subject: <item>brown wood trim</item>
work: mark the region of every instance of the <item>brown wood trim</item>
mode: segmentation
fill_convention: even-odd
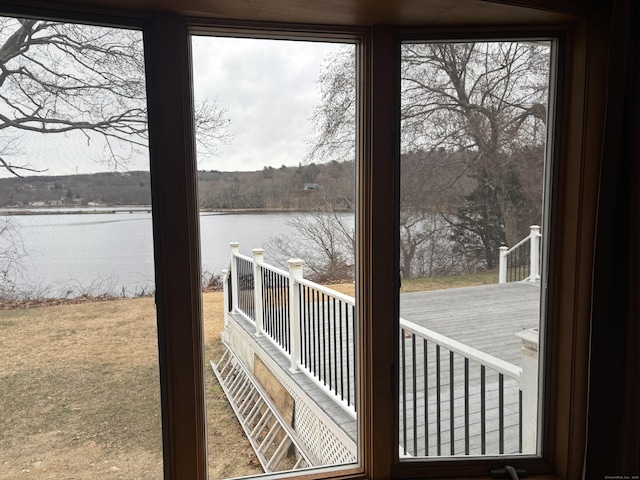
[[[293,23],[281,22],[247,21],[198,17],[183,17],[184,21],[190,28],[191,34],[215,35],[237,37],[293,40],[325,41],[347,41],[361,41],[364,36],[368,35],[369,28],[364,27],[337,25]]]
[[[494,3],[515,6],[515,5],[526,8],[531,8],[553,12],[560,12],[573,15],[581,15],[586,16],[590,8],[590,3],[583,0],[483,0],[492,3]]]
[[[143,28],[150,16],[149,12],[112,9],[88,5],[70,5],[63,2],[56,2],[33,0],[5,0],[0,6],[0,15],[37,18],[82,23],[94,25],[117,26],[135,28]]]
[[[363,446],[365,471],[373,478],[390,478],[397,451],[397,404],[395,382],[393,372],[397,319],[399,315],[398,234],[397,209],[398,161],[396,98],[398,72],[396,68],[396,38],[393,29],[386,27],[373,27],[370,47],[366,53],[364,78],[361,84],[365,90],[365,151],[360,196],[361,249],[360,264],[361,283],[358,289],[361,297],[362,353],[362,369],[363,373],[362,402]]]
[[[599,293],[593,291],[593,261],[594,257],[598,194],[602,156],[602,136],[607,99],[604,94],[607,83],[608,51],[610,28],[610,5],[603,4],[588,20],[577,25],[570,37],[572,45],[568,50],[572,55],[567,62],[568,73],[564,96],[567,103],[565,129],[562,135],[567,150],[563,156],[558,210],[562,216],[559,222],[556,296],[563,298],[557,304],[552,334],[551,382],[552,424],[550,447],[556,473],[563,478],[582,478],[585,456],[587,393],[587,380],[589,368],[589,339],[592,302]]]
[[[156,12],[171,12],[184,16],[196,16],[234,20],[323,24],[366,27],[383,24],[399,26],[421,25],[504,24],[521,24],[528,19],[537,23],[556,23],[565,21],[572,15],[581,14],[589,7],[576,0],[563,0],[556,2],[549,0],[433,0],[429,2],[418,0],[400,0],[393,2],[382,0],[324,0],[316,2],[292,2],[288,0],[238,2],[234,0],[221,0],[216,2],[197,0],[56,0],[55,8],[71,13],[76,12],[95,14],[112,12],[125,17],[144,17]],[[49,9],[52,3],[42,0],[3,0],[8,8],[27,6],[37,9]]]
[[[201,294],[199,223],[197,196],[197,176],[194,138],[190,50],[186,25],[177,15],[159,14],[152,18],[145,31],[145,54],[147,65],[149,128],[156,279],[161,393],[163,417],[163,435],[165,478],[176,480],[195,480],[207,478],[206,458],[207,454],[204,391],[203,326]]]

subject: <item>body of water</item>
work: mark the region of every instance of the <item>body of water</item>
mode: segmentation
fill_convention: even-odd
[[[20,234],[27,255],[21,262],[23,268],[22,279],[17,280],[18,285],[37,285],[55,295],[63,294],[68,289],[78,293],[89,293],[108,292],[131,295],[154,289],[153,249],[151,214],[145,209],[133,209],[108,213],[58,214],[50,215],[12,215],[11,219]],[[293,228],[286,223],[292,214],[214,214],[202,213],[201,218],[201,246],[203,270],[217,275],[229,265],[230,253],[229,242],[239,241],[241,252],[251,256],[251,249],[261,247],[272,237],[293,232]],[[270,258],[268,250],[265,254],[267,262]]]

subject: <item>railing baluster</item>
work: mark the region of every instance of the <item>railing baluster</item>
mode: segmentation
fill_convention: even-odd
[[[287,302],[286,295],[285,282],[284,278],[280,278],[280,303],[281,307],[279,310],[279,314],[278,321],[275,326],[276,330],[276,335],[279,340],[279,342],[282,346],[284,337],[283,332],[283,325],[285,321],[286,313],[286,307]]]
[[[424,382],[424,404],[425,408],[424,413],[425,435],[425,442],[424,455],[427,456],[429,455],[429,426],[428,403],[428,343],[426,339],[423,339],[423,348]]]
[[[277,279],[272,276],[270,271],[269,280],[269,293],[268,291],[269,299],[269,311],[268,315],[264,318],[264,324],[265,332],[272,336],[274,318],[277,313],[276,311],[277,305]]]
[[[305,318],[304,307],[305,303],[304,296],[304,286],[300,284],[298,291],[298,301],[300,316],[300,322],[299,320],[300,329],[298,343],[300,347],[300,353],[301,365],[305,365],[304,355],[304,351],[305,345],[304,341],[305,335]]]
[[[464,362],[464,397],[465,411],[464,415],[465,421],[465,455],[470,455],[470,448],[469,413],[469,359],[465,357]]]
[[[486,454],[486,383],[486,379],[485,366],[481,364],[481,404],[480,408],[481,416],[481,454],[484,455]]]
[[[288,328],[287,324],[289,323],[289,310],[288,305],[290,305],[289,292],[289,285],[286,278],[282,278],[283,307],[281,321],[279,325],[279,330],[282,344],[287,347],[284,348],[288,350],[289,341]]]
[[[280,277],[279,280],[279,304],[280,306],[276,324],[274,325],[275,331],[274,333],[277,339],[278,337],[278,341],[282,346],[282,327],[286,313],[285,308],[285,283],[284,278]]]
[[[454,444],[455,440],[454,427],[455,429],[454,416],[454,405],[455,401],[454,394],[454,353],[450,351],[449,359],[450,369],[449,379],[450,389],[450,451],[451,455],[455,455],[455,446]]]
[[[351,367],[352,355],[355,355],[355,346],[351,350],[351,354],[347,351],[346,377],[347,381],[347,403],[352,405],[351,398]],[[350,322],[348,309],[347,308],[346,313],[347,318],[345,319],[347,327],[351,324],[354,317],[352,309],[351,321]],[[346,334],[345,344],[347,349],[349,345],[349,328],[346,328],[345,332]],[[352,341],[355,341],[355,329],[351,331],[354,333],[352,336]],[[355,395],[355,380],[354,382],[354,397]],[[355,375],[355,372],[352,373]]]
[[[271,326],[271,330],[272,338],[274,338],[279,345],[282,345],[281,339],[279,333],[279,327],[282,321],[282,318],[284,314],[283,305],[283,290],[282,285],[283,281],[281,277],[278,277],[276,284],[277,284],[276,291],[278,308],[276,309],[274,318]]]
[[[261,284],[262,306],[262,315],[263,329],[266,333],[267,329],[268,318],[270,306],[270,300],[268,292],[268,275],[268,270],[263,269],[261,272]]]
[[[281,313],[281,306],[282,302],[280,297],[281,295],[281,279],[278,275],[274,282],[274,290],[275,304],[276,308],[274,309],[273,316],[270,322],[270,328],[269,332],[274,340],[278,341],[276,333],[277,329],[277,324],[279,321],[279,317]]]
[[[417,382],[416,359],[416,335],[412,333],[412,353],[411,357],[412,361],[412,370],[413,378],[412,376],[413,398],[413,445],[413,454],[416,455],[418,454],[417,443],[418,432],[417,425],[417,387],[416,380]]]
[[[336,312],[336,300],[337,299],[333,298],[331,312],[331,318],[333,326],[333,350],[332,361],[334,369],[333,373],[333,377],[335,384],[333,387],[334,391],[338,392],[337,391],[337,381],[338,377],[337,366],[337,357],[338,359],[337,350],[337,343]]]
[[[500,372],[499,377],[499,453],[502,454],[504,453],[504,376]]]
[[[518,448],[519,453],[523,453],[523,392],[519,389],[518,393],[519,397],[519,419],[518,423],[519,431],[519,450]]]
[[[404,330],[401,329],[400,335],[401,345],[401,363],[402,373],[401,377],[402,387],[402,414],[403,436],[403,450],[405,455],[407,455],[407,410],[406,387],[406,360],[405,345]]]
[[[311,345],[312,347],[312,362],[311,369],[314,373],[317,368],[317,342],[316,321],[315,308],[316,294],[315,290],[311,290],[311,305],[310,309],[311,313],[312,329],[311,327],[312,339]]]
[[[320,293],[317,293],[315,307],[316,313],[317,341],[316,367],[316,372],[319,379],[322,380],[321,373],[322,365],[321,332],[321,325],[320,304],[321,300]]]
[[[436,413],[437,423],[437,455],[440,456],[441,454],[441,382],[440,359],[440,345],[436,345],[436,405],[437,409]]]
[[[322,314],[322,364],[323,380],[325,387],[327,384],[327,358],[326,354],[327,334],[327,330],[326,305],[325,295],[326,294],[322,293],[322,300],[321,304]]]

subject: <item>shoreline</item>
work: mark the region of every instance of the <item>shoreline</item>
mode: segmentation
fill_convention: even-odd
[[[88,214],[145,213],[151,213],[152,209],[151,205],[132,205],[130,206],[115,206],[93,207],[82,206],[74,207],[35,207],[31,208],[23,207],[0,207],[0,216],[35,215],[69,215]],[[227,209],[223,210],[205,209],[200,209],[199,214],[227,215],[242,214],[268,214],[291,213],[309,213],[314,212],[317,210],[279,209]],[[348,213],[353,212],[352,210],[337,210],[342,213]]]

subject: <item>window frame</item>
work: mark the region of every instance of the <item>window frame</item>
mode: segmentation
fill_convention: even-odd
[[[556,72],[557,92],[556,118],[550,141],[555,159],[552,174],[556,177],[549,190],[551,197],[550,207],[554,213],[547,228],[550,245],[548,263],[551,284],[547,284],[548,314],[554,320],[545,332],[547,349],[544,367],[545,396],[542,451],[539,459],[532,456],[489,458],[485,459],[400,462],[397,442],[386,448],[396,454],[390,473],[391,478],[414,478],[427,472],[437,478],[447,476],[488,475],[490,470],[508,463],[544,477],[576,478],[581,475],[581,460],[585,427],[581,420],[586,408],[586,370],[580,365],[587,365],[589,288],[592,270],[590,256],[593,245],[593,228],[599,159],[595,150],[598,140],[587,132],[597,132],[599,122],[586,117],[585,105],[590,103],[598,108],[601,101],[593,84],[586,86],[583,80],[603,66],[598,60],[594,61],[585,44],[597,34],[591,30],[588,35],[585,23],[578,22],[574,25],[493,28],[401,29],[401,39],[419,37],[433,39],[511,38],[525,36],[556,36],[560,43]],[[389,329],[377,333],[376,338],[389,333]],[[397,438],[397,425],[393,425],[393,437]],[[390,411],[397,412],[398,404],[393,404]],[[373,349],[379,351],[380,345],[373,345]]]
[[[399,29],[396,38],[397,60],[397,107],[396,118],[400,118],[400,93],[401,45],[405,42],[452,42],[456,43],[475,42],[543,40],[550,42],[550,58],[547,139],[545,153],[542,230],[545,234],[542,245],[544,266],[541,271],[540,328],[542,334],[540,338],[538,388],[538,432],[537,436],[538,454],[526,454],[473,456],[452,458],[448,456],[410,459],[400,459],[399,453],[394,460],[398,478],[411,477],[426,469],[437,472],[442,469],[443,474],[452,475],[456,472],[460,475],[486,473],[488,464],[492,470],[507,463],[532,473],[547,473],[551,471],[548,457],[550,428],[548,410],[550,406],[547,394],[550,390],[550,360],[546,346],[550,338],[549,321],[553,322],[552,318],[554,282],[554,250],[557,240],[557,218],[558,170],[560,150],[559,143],[561,124],[561,106],[556,101],[563,87],[560,72],[564,64],[565,32],[554,28],[537,27],[532,29],[457,29],[453,31],[436,31],[425,29]],[[399,327],[394,330],[395,339],[394,348],[395,359],[400,359]],[[400,168],[401,151],[399,142],[397,148],[398,176]],[[400,372],[396,364],[395,376],[397,393]],[[395,453],[400,451],[399,440],[392,446]],[[398,246],[400,227],[399,223],[396,227]],[[396,402],[395,411],[399,412],[400,405]],[[398,178],[397,190],[401,189]],[[397,294],[399,303],[400,292],[398,288]],[[396,438],[400,439],[395,426]],[[395,395],[399,401],[399,392]],[[398,139],[400,134],[398,126]]]
[[[189,29],[215,23],[251,33],[263,28],[273,31],[295,30],[323,36],[333,29],[312,25],[261,24],[254,22],[213,21],[184,17],[171,13],[144,13],[120,12],[104,15],[100,10],[78,7],[61,10],[41,9],[36,1],[1,8],[8,15],[36,16],[105,25],[143,28],[147,68],[149,123],[160,372],[165,479],[207,479],[207,458],[204,399],[203,323],[200,278],[199,233],[189,38]],[[526,463],[530,473],[543,472],[538,478],[578,478],[582,473],[586,432],[591,286],[597,203],[606,102],[603,93],[607,78],[607,55],[596,46],[608,43],[608,18],[584,15],[569,24],[538,28],[561,32],[565,38],[565,55],[557,74],[564,79],[558,100],[562,114],[557,121],[557,158],[555,255],[551,259],[554,281],[552,289],[554,322],[548,332],[550,357],[548,364],[548,447],[541,462]],[[299,476],[310,479],[331,478],[407,478],[416,476],[489,475],[487,460],[480,465],[414,464],[410,468],[397,464],[398,453],[390,439],[396,438],[394,400],[394,328],[399,314],[397,260],[389,251],[398,252],[395,226],[398,174],[395,156],[397,136],[393,95],[396,85],[394,66],[396,29],[385,25],[352,29],[362,34],[360,146],[358,223],[360,280],[357,285],[360,326],[360,433],[361,459],[358,468],[322,470]],[[486,32],[532,30],[530,26],[474,29]],[[461,33],[466,28],[431,29],[431,33]]]

